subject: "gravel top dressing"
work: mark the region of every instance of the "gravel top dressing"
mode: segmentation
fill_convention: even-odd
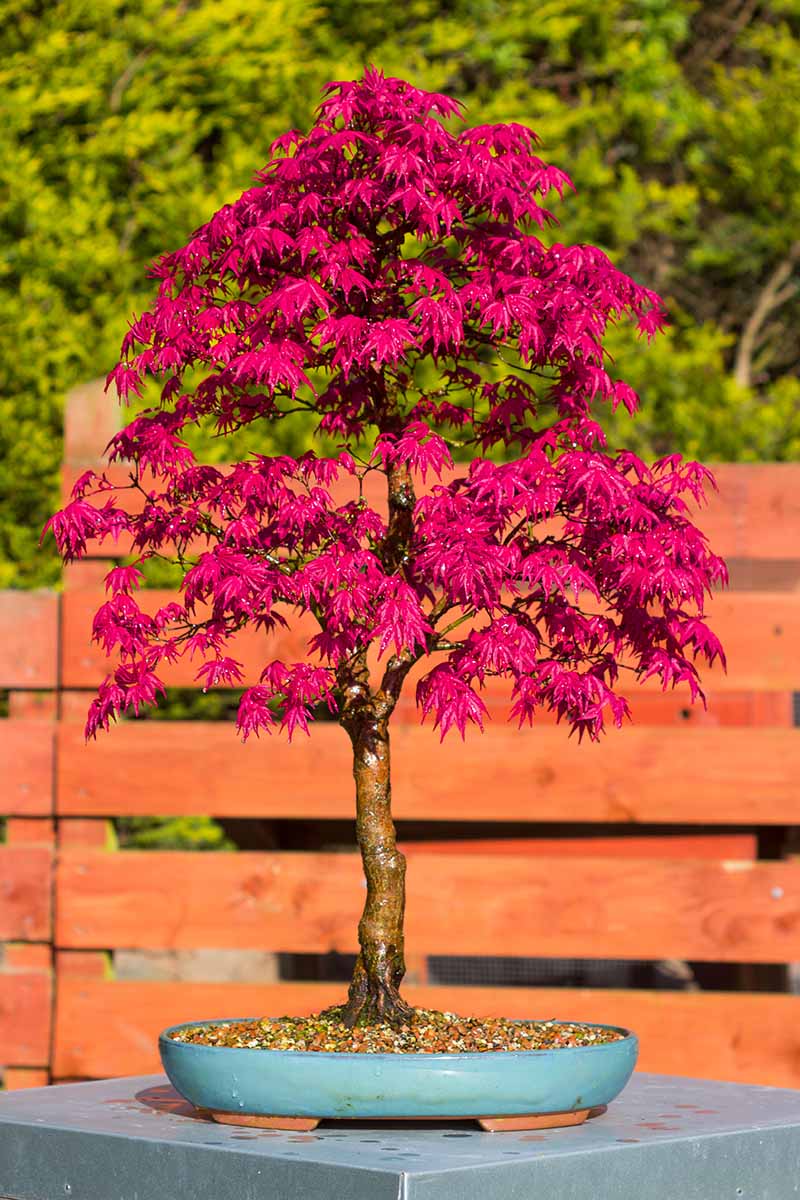
[[[618,1040],[624,1035],[612,1030],[584,1024],[549,1020],[522,1023],[503,1018],[462,1017],[434,1010],[416,1009],[411,1020],[400,1026],[381,1023],[350,1029],[341,1022],[338,1007],[313,1016],[271,1018],[200,1025],[171,1034],[172,1039],[181,1042],[221,1047],[281,1050],[375,1053],[444,1053],[549,1050],[558,1048],[597,1045]]]

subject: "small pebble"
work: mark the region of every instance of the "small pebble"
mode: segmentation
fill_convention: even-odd
[[[259,1020],[196,1026],[171,1035],[175,1041],[232,1048],[363,1053],[445,1053],[546,1050],[567,1047],[597,1045],[618,1040],[622,1034],[589,1025],[551,1020],[519,1022],[504,1018],[463,1017],[435,1010],[417,1009],[407,1023],[395,1026],[385,1022],[350,1029],[340,1020],[341,1008],[333,1008],[308,1017],[263,1018]]]

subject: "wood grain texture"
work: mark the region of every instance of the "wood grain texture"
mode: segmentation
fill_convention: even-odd
[[[0,1063],[17,1066],[42,1066],[48,1062],[51,1013],[51,976],[48,970],[12,970],[7,966],[0,974]]]
[[[48,941],[51,936],[51,896],[53,857],[51,849],[44,846],[0,845],[0,939],[28,941]]]
[[[43,689],[57,686],[58,671],[57,656],[58,614],[59,597],[56,593],[42,590],[28,591],[0,591],[0,688]]]
[[[757,838],[754,834],[678,835],[659,836],[579,836],[568,838],[487,838],[398,842],[398,847],[407,857],[434,854],[490,855],[504,856],[508,855],[563,858],[612,857],[617,859],[638,858],[684,858],[714,860],[755,860],[757,856]]]
[[[708,604],[706,617],[725,648],[728,660],[727,673],[719,666],[701,671],[708,694],[731,691],[793,690],[800,687],[800,592],[782,593],[741,592],[715,595]],[[62,675],[65,689],[95,687],[109,671],[109,662],[101,648],[91,642],[92,617],[105,599],[103,591],[89,589],[66,593],[63,599]],[[318,628],[309,616],[298,617],[286,612],[292,628],[269,635],[250,629],[230,639],[230,654],[243,664],[246,684],[256,683],[266,663],[276,658],[288,661],[306,658],[307,640]],[[183,659],[159,669],[159,675],[168,686],[195,686],[199,662]],[[138,600],[143,610],[150,613],[174,598],[173,592],[154,590],[140,593]],[[653,680],[629,688],[632,700],[641,692],[661,690]],[[422,672],[417,667],[410,677],[405,691],[412,696],[415,678]],[[689,694],[680,689],[675,694],[687,707]],[[507,697],[507,689],[498,692]]]
[[[472,733],[463,744],[454,734],[442,743],[429,728],[399,726],[392,732],[393,808],[396,819],[557,821],[716,824],[800,824],[800,737],[794,729],[739,729],[703,727],[635,728],[611,732],[600,744],[578,743],[559,728],[524,730],[490,724],[484,734]],[[178,813],[252,817],[352,818],[354,803],[349,740],[338,725],[319,723],[310,738],[298,737],[290,746],[283,737],[251,739],[242,746],[229,723],[129,722],[86,747],[80,726],[65,723],[59,728],[58,801],[61,815],[165,814]]]
[[[792,692],[788,690],[752,691],[706,690],[707,704],[690,704],[680,691],[661,692],[639,688],[622,690],[632,709],[634,727],[641,727],[670,725],[683,727],[699,725],[747,727],[791,727],[793,723]],[[512,706],[507,685],[501,685],[497,680],[488,680],[481,695],[492,722],[517,724],[511,713]],[[408,687],[401,695],[393,719],[394,725],[420,723],[412,688]],[[558,725],[555,714],[541,710],[536,717],[536,727]],[[90,692],[68,693],[82,698],[77,718],[84,721]]]
[[[0,814],[23,816],[46,815],[53,811],[54,799],[53,795],[54,773],[55,729],[51,720],[14,720],[0,720]]]
[[[641,1042],[640,1070],[775,1086],[800,1087],[800,999],[788,995],[619,991],[597,989],[451,988],[410,986],[403,990],[411,1003],[468,1014],[571,1019],[620,1025],[636,1030]],[[231,1017],[311,1013],[344,998],[344,985],[305,984],[251,985],[214,985],[149,982],[102,982],[72,978],[62,983],[57,1011],[55,1069],[56,1076],[104,1076],[149,1073],[160,1069],[155,1040],[162,1029],[183,1021]]]
[[[800,541],[800,463],[767,463],[763,464],[718,464],[713,467],[718,486],[718,492],[710,491],[707,504],[692,517],[707,536],[714,551],[724,557],[765,560],[795,558]],[[379,510],[384,504],[385,482],[374,473],[365,478],[365,499]],[[66,498],[82,468],[67,466],[62,473],[62,489]],[[125,466],[103,467],[110,481],[124,485],[129,480]],[[332,491],[339,504],[356,497],[354,486],[347,482]],[[139,501],[134,493],[121,493],[118,503],[134,511]],[[92,547],[91,552],[107,558],[110,550],[106,547]],[[465,467],[460,467],[442,478],[443,482],[456,473],[463,474]],[[417,490],[421,494],[437,481],[429,479],[427,488],[420,483]]]
[[[615,858],[503,857],[501,878],[496,857],[430,853],[409,859],[406,943],[413,954],[494,954],[500,945],[507,954],[551,957],[685,958],[710,961],[781,962],[800,960],[800,863],[781,862],[627,859],[623,870]],[[63,948],[252,948],[290,952],[354,952],[365,888],[357,853],[245,852],[204,855],[188,852],[101,852],[63,851],[58,871],[56,944]]]
[[[682,727],[701,725],[746,728],[760,727],[789,728],[793,726],[793,695],[791,691],[707,691],[707,704],[689,705],[679,691],[664,692],[640,689],[627,695],[633,711],[633,725],[638,728],[669,725]],[[487,724],[511,725],[516,729],[516,721],[511,719],[508,687],[489,679],[481,696],[489,714]],[[60,720],[84,728],[94,690],[65,690],[60,693]],[[420,725],[420,718],[412,689],[408,687],[401,696],[393,720],[393,729],[405,724]],[[543,710],[536,718],[536,728],[558,725],[555,716]]]

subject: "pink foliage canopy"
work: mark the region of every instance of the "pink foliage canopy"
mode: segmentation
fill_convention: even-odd
[[[337,712],[369,647],[375,646],[390,684],[422,659],[416,702],[443,732],[483,721],[481,690],[491,676],[510,681],[515,719],[529,723],[542,705],[591,738],[628,713],[617,687],[622,669],[700,694],[697,660],[723,658],[720,644],[703,619],[704,597],[726,572],[686,514],[711,476],[701,465],[672,456],[649,466],[627,451],[611,453],[592,411],[601,401],[635,412],[639,400],[630,386],[609,374],[602,342],[609,323],[626,317],[649,338],[666,320],[658,295],[632,282],[595,246],[550,244],[539,235],[555,222],[544,201],[572,187],[566,174],[537,157],[535,133],[517,123],[459,129],[457,102],[369,69],[360,81],[329,84],[310,133],[279,137],[257,182],[152,269],[160,288],[152,308],[132,321],[111,380],[122,397],[139,392],[146,374],[163,379],[161,406],[136,417],[111,441],[110,460],[128,460],[142,511],[132,512],[106,478],[88,471],[77,483],[70,503],[48,521],[65,560],[81,557],[90,539],[129,538],[140,561],[171,549],[185,570],[181,594],[151,617],[133,597],[142,575],[136,566],[115,567],[107,576],[108,600],[95,615],[94,636],[117,661],[89,710],[87,736],[123,712],[157,702],[162,664],[190,654],[205,687],[238,685],[243,667],[228,653],[230,638],[245,625],[271,632],[297,610],[313,613],[319,625],[305,662],[268,662],[257,685],[244,690],[237,723],[244,736],[274,727],[304,730],[321,703]],[[334,457],[254,455],[225,469],[198,464],[181,435],[189,423],[211,418],[221,436],[261,419],[280,421],[297,409],[317,413],[319,430],[340,444]],[[389,514],[366,504],[362,481],[377,470],[388,478]],[[452,443],[474,455],[469,465],[453,469]],[[417,500],[413,480],[432,481]],[[349,481],[353,498],[338,495]]]

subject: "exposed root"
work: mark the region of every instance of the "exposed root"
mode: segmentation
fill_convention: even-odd
[[[370,975],[364,965],[363,958],[359,955],[350,987],[347,1001],[341,1011],[341,1019],[348,1028],[386,1022],[395,1026],[406,1024],[412,1019],[415,1010],[400,995],[398,987],[391,977],[391,972],[386,970]]]

